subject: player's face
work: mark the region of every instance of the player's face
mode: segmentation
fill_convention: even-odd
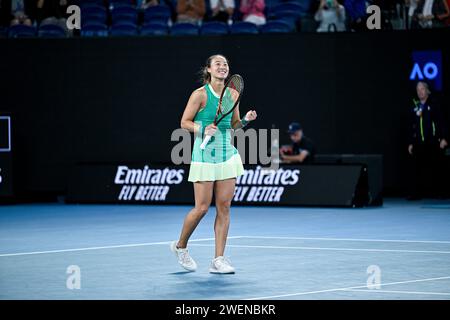
[[[290,135],[291,140],[295,143],[297,143],[301,141],[303,134],[302,130],[299,130],[295,132]]]
[[[420,82],[417,86],[417,94],[420,100],[421,99],[426,99],[428,96],[427,90],[425,86],[421,83]]]
[[[210,68],[208,68],[208,72],[210,72],[211,76],[212,77],[223,80],[227,78],[229,72],[229,68],[227,60],[223,57],[221,56],[217,56],[212,59]]]

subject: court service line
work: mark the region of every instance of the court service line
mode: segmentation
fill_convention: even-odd
[[[380,249],[358,248],[341,248],[319,247],[285,246],[266,246],[260,245],[262,246],[254,245],[235,245],[227,244],[227,247],[244,248],[274,249],[280,249],[303,250],[315,250],[338,251],[349,251],[372,252],[382,252],[405,253],[422,253],[445,254],[450,254],[450,251],[426,250],[412,250],[390,249]],[[201,246],[212,247],[215,245],[201,244],[193,244],[190,246]]]
[[[137,247],[143,246],[162,245],[168,245],[173,241],[164,241],[162,242],[139,243],[131,244],[119,245],[101,246],[91,247],[77,248],[54,250],[40,251],[28,252],[10,253],[0,254],[0,257],[20,256],[29,255],[47,254],[56,253],[72,252],[85,251],[95,250],[110,249],[120,248]],[[190,242],[209,241],[215,240],[215,238],[204,238],[202,239],[193,239],[189,240]],[[233,239],[240,238],[239,236],[230,236],[229,239]]]
[[[367,288],[367,284],[363,285],[357,286],[338,288],[321,290],[305,292],[301,292],[288,294],[277,295],[261,297],[250,298],[242,299],[245,300],[259,300],[279,298],[306,295],[312,294],[332,292],[339,291],[344,291],[356,289],[362,289]],[[450,279],[450,276],[443,277],[432,278],[412,280],[386,283],[381,283],[380,286],[386,286],[400,284],[423,282],[439,280],[443,280]]]
[[[358,292],[383,293],[392,293],[407,294],[426,295],[439,295],[450,296],[450,293],[429,292],[406,291],[383,290],[379,289],[372,289],[374,290],[366,289],[367,290],[359,289],[350,289],[346,290],[343,291],[347,291]]]
[[[332,241],[353,241],[358,242],[356,241],[365,242],[387,242],[410,243],[429,243],[446,244],[450,244],[450,241],[430,240],[406,240],[384,239],[371,239],[349,238],[334,238],[312,237],[290,237],[268,236],[241,236],[240,238],[268,239],[291,240],[309,240]]]

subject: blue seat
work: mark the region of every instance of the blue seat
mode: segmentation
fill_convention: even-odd
[[[103,24],[107,22],[106,19],[103,18],[98,16],[92,15],[94,16],[86,16],[82,15],[81,18],[81,26],[87,25],[90,24],[95,24],[95,23],[99,24]]]
[[[265,0],[265,8],[266,14],[270,12],[272,8],[284,2],[283,0]]]
[[[123,8],[129,8],[136,9],[136,5],[132,4],[131,1],[127,0],[123,0],[121,1],[113,0],[115,1],[110,1],[109,5],[109,9],[111,12],[116,9]]]
[[[288,0],[286,3],[299,5],[301,8],[301,12],[304,13],[308,13],[311,8],[311,6],[312,0]]]
[[[169,31],[167,24],[155,23],[149,23],[144,25],[141,29],[140,34],[144,36],[163,36],[168,35]]]
[[[266,24],[260,27],[260,32],[264,34],[271,33],[288,33],[293,31],[292,25],[284,21],[268,21]]]
[[[138,35],[138,32],[136,24],[132,23],[117,23],[110,28],[110,33],[108,33],[112,36],[134,36]]]
[[[166,22],[170,19],[171,15],[171,11],[170,11],[169,7],[168,7],[164,5],[158,5],[160,6],[156,6],[148,7],[144,12],[144,23],[156,21],[154,20],[165,20]]]
[[[81,10],[81,21],[83,24],[83,20],[90,21],[106,22],[107,14],[107,12],[105,8],[101,6],[95,5],[94,6],[82,7]]]
[[[207,23],[203,23],[200,29],[200,33],[203,35],[219,35],[228,34],[229,30],[228,26],[226,23],[222,22],[205,22]]]
[[[274,20],[279,21],[283,21],[291,25],[293,27],[291,28],[296,28],[298,22],[300,18],[299,13],[293,11],[287,10],[280,11],[282,10],[278,11],[277,11],[275,15],[273,15],[269,16],[269,21],[273,21]]]
[[[64,38],[68,35],[66,35],[66,30],[60,26],[59,25],[51,24],[44,24],[46,25],[41,25],[38,30],[38,35],[39,37],[60,38]]]
[[[87,24],[81,27],[81,36],[84,37],[104,37],[108,36],[108,29],[106,25],[107,24],[95,22],[93,23]]]
[[[122,7],[118,6],[111,10],[111,14],[112,22],[113,24],[117,23],[121,23],[130,22],[128,23],[134,22],[134,24],[137,20],[137,11],[135,8],[131,7]]]
[[[307,11],[299,2],[284,2],[286,3],[281,3],[276,5],[272,8],[269,11],[269,16],[271,13],[275,13],[278,11],[290,11],[298,13],[299,16],[303,13]]]
[[[230,26],[230,33],[233,34],[258,34],[258,27],[254,24],[247,22],[236,22]]]
[[[129,6],[136,7],[133,0],[110,0],[109,3],[110,10],[112,8],[124,6]]]
[[[175,23],[172,27],[170,31],[170,34],[175,36],[190,35],[198,35],[199,33],[199,27],[196,25],[189,23]]]
[[[92,5],[103,6],[104,4],[103,0],[78,0],[76,1],[72,1],[73,3],[71,4],[79,5],[81,7],[88,6]]]
[[[150,23],[163,24],[168,25],[169,19],[167,18],[153,18],[149,21],[144,21],[144,24]]]
[[[32,26],[28,26],[19,24],[20,25],[14,25],[9,27],[8,36],[10,38],[23,38],[32,37],[36,36],[36,28]]]
[[[94,2],[81,2],[80,7],[81,11],[91,8],[102,8],[106,9],[102,1],[97,1],[99,2],[92,1]]]

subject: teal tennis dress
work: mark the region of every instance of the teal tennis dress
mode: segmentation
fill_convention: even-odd
[[[244,172],[242,161],[237,149],[232,145],[231,140],[232,127],[231,126],[232,113],[226,116],[218,125],[218,129],[215,134],[211,139],[204,150],[199,149],[204,137],[204,128],[214,122],[214,119],[217,109],[219,97],[213,90],[210,84],[206,84],[205,88],[207,95],[207,101],[206,106],[199,111],[193,121],[201,126],[200,134],[196,135],[192,154],[192,158],[188,180],[192,182],[225,180],[226,179],[234,178],[243,174]],[[232,103],[231,93],[227,90],[222,101],[225,103]]]

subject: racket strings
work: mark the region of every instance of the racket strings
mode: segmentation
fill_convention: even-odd
[[[221,107],[220,105],[221,113],[224,114],[228,112],[234,108],[235,102],[233,99],[230,88],[231,89],[237,93],[236,102],[238,101],[241,94],[243,90],[244,85],[242,77],[238,75],[233,75],[229,80],[227,83],[225,94],[222,100]]]

